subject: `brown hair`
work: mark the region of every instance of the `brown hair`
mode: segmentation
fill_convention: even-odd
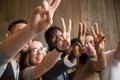
[[[24,70],[26,67],[30,67],[31,66],[29,62],[29,51],[30,53],[29,48],[27,51],[23,52],[21,52],[19,64],[20,66],[20,70]]]

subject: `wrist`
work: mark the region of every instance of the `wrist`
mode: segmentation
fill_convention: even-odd
[[[64,50],[61,50],[56,47],[56,51],[60,52],[64,52]]]

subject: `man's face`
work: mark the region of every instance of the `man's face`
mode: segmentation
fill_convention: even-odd
[[[90,43],[93,47],[94,45],[94,41],[93,36],[89,35],[88,34],[85,38],[85,43]]]
[[[10,31],[6,33],[7,36],[5,37],[8,37],[12,35],[17,33],[18,32],[22,31],[26,26],[28,24],[23,23],[19,23],[15,25],[15,27],[11,33]],[[24,46],[23,51],[27,50],[29,45],[32,41],[31,40]]]
[[[86,52],[89,57],[97,56],[96,55],[96,53],[94,45],[95,47],[94,43],[94,39],[93,36],[89,35],[88,34],[85,38],[85,42],[87,45],[87,52]]]
[[[6,34],[6,38],[14,34],[16,34],[16,32],[18,32],[22,30],[24,28],[26,28],[24,27],[28,24],[20,23],[18,24],[16,24],[14,29],[12,30],[14,31],[8,31]]]
[[[57,43],[56,44],[57,38],[56,36],[63,34],[62,33],[60,30],[56,29],[54,31],[53,29],[49,35],[48,42],[48,44],[50,49],[54,49],[55,48]]]
[[[20,31],[24,28],[25,28],[27,24],[21,23],[14,25],[16,26],[13,31],[13,34]]]

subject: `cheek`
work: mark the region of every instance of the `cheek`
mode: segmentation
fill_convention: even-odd
[[[86,54],[89,56],[96,56],[96,52],[92,51],[88,51]]]
[[[80,52],[79,54],[79,48],[80,47],[76,46],[73,51],[75,56],[79,56]]]
[[[32,55],[29,56],[29,61],[31,65],[32,63],[32,66],[35,62],[35,55],[30,54]]]

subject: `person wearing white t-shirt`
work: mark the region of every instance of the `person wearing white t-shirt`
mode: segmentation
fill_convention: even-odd
[[[105,52],[105,53],[107,60],[107,66],[101,73],[101,80],[120,80],[119,77],[120,79],[120,43],[119,41],[117,48],[114,50],[109,51]]]

